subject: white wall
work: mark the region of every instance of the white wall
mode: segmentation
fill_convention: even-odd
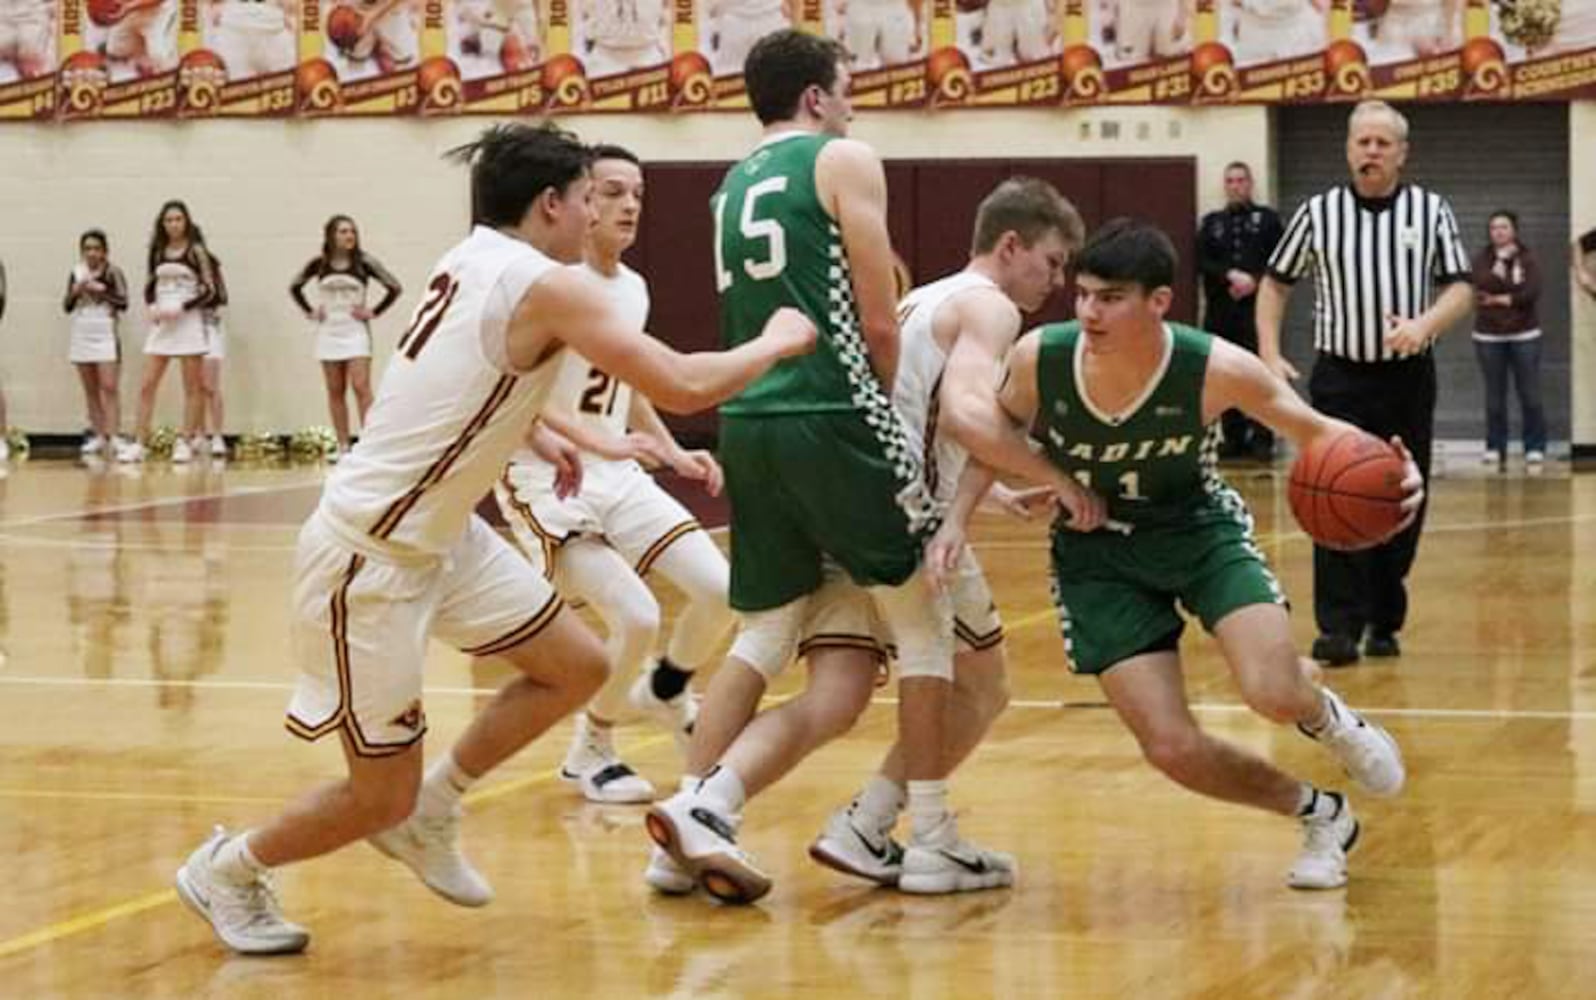
[[[1596,304],[1570,281],[1574,303],[1571,311],[1573,340],[1571,355],[1572,440],[1577,444],[1596,446]],[[1583,101],[1570,105],[1570,240],[1596,226],[1596,101]]]

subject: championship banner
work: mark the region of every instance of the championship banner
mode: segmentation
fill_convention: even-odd
[[[822,32],[840,42],[848,52],[852,79],[851,100],[854,107],[879,109],[922,108],[928,104],[927,55],[930,43],[930,5],[927,0],[823,0]],[[806,7],[821,6],[820,0],[803,0]]]
[[[554,112],[645,112],[670,110],[673,36],[671,0],[549,0],[548,55],[542,82],[550,92],[548,106]]]
[[[1096,0],[1090,12],[1097,17],[1090,25],[1090,45],[1102,58],[1105,89],[1100,103],[1158,104],[1163,105],[1191,103],[1192,51],[1198,13],[1196,0]]]
[[[1596,0],[1469,0],[1466,22],[1467,39],[1463,54],[1463,68],[1466,78],[1466,97],[1472,99],[1559,100],[1596,97]]]
[[[61,57],[59,115],[68,121],[107,118],[166,118],[175,115],[177,100],[177,62],[178,0],[59,0],[61,17],[59,47]]]
[[[423,114],[463,113],[504,115],[541,114],[549,92],[544,88],[542,59],[546,44],[536,0],[453,0],[446,5],[442,0],[427,0],[422,33],[422,62],[419,75]]]
[[[1082,53],[1066,50],[1066,41],[1073,42],[1070,25],[1075,24],[1084,41],[1084,0],[933,0],[931,52],[927,69],[932,105],[940,107],[996,107],[1057,106],[1065,97],[1066,74],[1073,69],[1086,71],[1085,79],[1090,77],[1090,66],[1101,63],[1094,51],[1077,67],[1076,62]]]
[[[294,114],[298,35],[295,0],[179,0],[179,34],[178,113],[184,117],[284,117]]]
[[[12,0],[0,6],[0,67],[0,120],[33,120],[53,118],[55,114],[58,58],[57,53],[58,31],[55,0]]]
[[[1329,0],[1197,0],[1195,47],[1192,54],[1193,99],[1195,103],[1238,102],[1297,103],[1320,100],[1327,82],[1325,51],[1328,39]]]
[[[296,76],[299,115],[311,117],[330,116],[409,115],[418,110],[420,95],[417,69],[420,58],[420,0],[300,0],[299,63]]]
[[[770,33],[795,27],[816,34],[825,34],[824,7],[831,0],[673,0],[673,54],[670,77],[671,106],[677,110],[747,110],[749,106],[742,76],[743,63],[756,41]],[[853,93],[859,94],[857,79]]]

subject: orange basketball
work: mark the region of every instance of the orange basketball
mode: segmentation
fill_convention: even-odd
[[[1290,473],[1288,494],[1291,511],[1304,530],[1322,547],[1344,551],[1355,551],[1375,546],[1389,538],[1405,517],[1400,505],[1405,495],[1401,485],[1406,473],[1406,462],[1393,446],[1363,431],[1350,430],[1320,439],[1296,458]]]
[[[351,5],[340,4],[333,7],[329,13],[326,24],[326,33],[329,40],[341,50],[349,51],[357,45],[361,36],[362,20],[359,13]]]
[[[124,8],[122,0],[87,0],[86,11],[91,22],[100,27],[110,27],[120,22],[127,12]]]

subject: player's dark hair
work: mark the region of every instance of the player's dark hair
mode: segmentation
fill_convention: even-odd
[[[1145,221],[1123,217],[1110,220],[1092,234],[1074,260],[1073,270],[1076,275],[1088,275],[1105,281],[1135,283],[1148,292],[1160,287],[1173,287],[1178,259],[1173,243],[1160,229]]]
[[[982,254],[992,251],[1005,232],[1014,231],[1024,246],[1029,248],[1050,231],[1057,231],[1066,246],[1072,249],[1079,247],[1084,238],[1084,225],[1078,212],[1049,182],[1019,175],[1003,181],[984,198],[978,207],[972,242],[972,254]]]
[[[840,66],[846,57],[846,50],[834,39],[786,28],[764,36],[751,49],[744,65],[744,83],[751,106],[762,125],[789,120],[797,115],[802,94],[813,85],[829,92],[836,83]]]
[[[640,167],[643,163],[638,156],[628,148],[613,144],[599,143],[591,147],[592,161],[596,162],[602,160],[624,160]]]
[[[194,221],[186,203],[177,198],[164,203],[155,218],[152,237],[149,244],[147,266],[152,275],[159,264],[162,263],[169,240],[163,224],[164,216],[171,210],[175,209],[182,212],[185,222],[185,230],[190,247],[205,247],[205,242],[201,229]]]
[[[97,228],[92,228],[83,232],[80,236],[79,244],[80,252],[85,248],[89,240],[97,240],[107,255],[109,254],[109,246],[108,239],[105,232],[101,229]]]
[[[473,223],[495,227],[513,227],[519,225],[531,205],[545,190],[552,189],[563,194],[570,185],[587,173],[594,155],[575,135],[550,122],[534,124],[522,123],[495,125],[485,130],[477,140],[448,151],[448,157],[470,165]]]

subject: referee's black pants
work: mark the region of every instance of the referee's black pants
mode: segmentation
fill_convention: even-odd
[[[1308,382],[1312,405],[1321,412],[1347,421],[1385,440],[1398,434],[1413,455],[1429,488],[1437,382],[1434,357],[1428,352],[1414,358],[1362,364],[1321,352]],[[1414,562],[1425,515],[1423,507],[1412,525],[1389,541],[1366,551],[1347,553],[1314,546],[1314,603],[1317,626],[1321,635],[1344,635],[1360,641],[1366,627],[1375,634],[1393,635],[1403,628],[1409,605],[1404,581]]]

